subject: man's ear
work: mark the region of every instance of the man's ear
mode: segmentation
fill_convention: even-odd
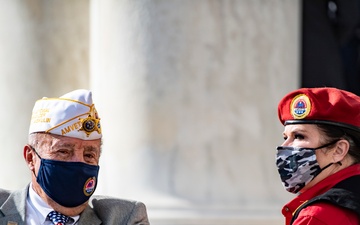
[[[347,140],[341,139],[336,144],[335,151],[333,153],[333,157],[334,163],[340,162],[344,159],[347,154],[349,150],[350,146],[349,142]]]
[[[25,145],[24,147],[23,154],[25,160],[28,166],[31,171],[34,171],[35,167],[35,163],[36,157],[33,150],[29,145]]]

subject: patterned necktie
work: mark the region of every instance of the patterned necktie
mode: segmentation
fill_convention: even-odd
[[[55,211],[51,211],[48,215],[49,219],[53,222],[54,225],[65,225],[70,219],[71,218],[60,213]]]

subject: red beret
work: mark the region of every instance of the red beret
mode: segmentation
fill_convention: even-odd
[[[360,133],[360,97],[350,92],[334,88],[325,87],[323,88],[302,88],[289,93],[279,102],[278,109],[278,115],[279,119],[283,125],[294,124],[327,124],[339,126],[352,129]]]

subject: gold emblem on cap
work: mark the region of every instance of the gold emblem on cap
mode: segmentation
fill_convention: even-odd
[[[307,95],[303,94],[298,94],[300,95],[295,96],[292,101],[290,105],[290,112],[294,119],[302,119],[304,118],[310,113],[311,109],[311,103]]]
[[[97,131],[100,135],[101,133],[101,129],[100,120],[98,117],[98,115],[94,107],[92,107],[90,111],[90,115],[86,118],[79,118],[79,119],[81,123],[81,129],[80,127],[79,131],[84,131],[87,135],[88,137],[92,132]]]

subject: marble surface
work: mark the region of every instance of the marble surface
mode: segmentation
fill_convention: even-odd
[[[3,153],[0,169],[13,171],[3,175],[0,187],[9,189],[22,188],[29,180],[30,175],[22,157],[22,147],[25,143],[32,106],[35,100],[44,96],[58,96],[74,88],[91,88],[103,127],[104,137],[103,154],[101,159],[99,185],[96,193],[140,200],[147,204],[151,224],[160,225],[231,224],[282,224],[281,207],[290,197],[282,187],[275,166],[275,147],[282,142],[282,127],[277,119],[277,103],[284,94],[298,87],[299,81],[299,50],[300,8],[299,1],[278,0],[198,1],[183,0],[155,1],[142,0],[106,1],[95,0],[70,2],[64,1],[23,1],[17,0],[0,3],[0,19],[5,26],[0,26],[2,44],[0,54],[1,87],[0,92],[5,108],[0,113],[4,119],[1,131]]]
[[[92,80],[96,91],[102,95],[97,97],[104,112],[103,126],[113,127],[103,133],[107,136],[104,148],[103,161],[108,163],[102,167],[103,182],[100,191],[120,196],[124,195],[144,201],[148,205],[149,215],[158,218],[155,224],[174,224],[178,220],[182,224],[207,224],[212,215],[225,222],[223,214],[236,218],[234,224],[249,224],[246,216],[250,211],[253,219],[258,217],[255,212],[260,208],[267,214],[275,217],[274,224],[282,220],[280,213],[281,206],[289,197],[282,188],[275,167],[275,146],[282,142],[282,128],[277,120],[277,103],[286,92],[296,88],[298,84],[299,24],[299,1],[273,1],[149,1],[93,2],[93,32],[95,42],[92,42]],[[182,208],[194,210],[202,208],[203,212],[187,218]],[[253,224],[268,224],[269,216]],[[173,223],[164,222],[167,215],[171,215]],[[104,73],[110,79],[101,79]],[[217,206],[223,210],[217,211]],[[241,212],[246,212],[244,218]]]

